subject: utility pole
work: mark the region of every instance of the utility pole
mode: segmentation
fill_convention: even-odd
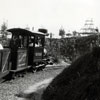
[[[52,38],[52,33],[50,33],[50,48],[51,50],[51,46]]]
[[[99,41],[100,43],[100,35],[99,37],[100,33],[99,35],[99,29],[97,28],[95,29],[98,34],[98,41],[97,39],[98,43],[98,46],[100,46]]]

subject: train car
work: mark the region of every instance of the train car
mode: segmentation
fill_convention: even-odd
[[[39,69],[43,69],[45,67],[45,63],[43,59],[44,51],[44,47],[45,35],[43,33],[37,32],[39,33],[34,34],[34,36],[29,37],[30,39],[29,38],[30,41],[29,42],[28,55],[29,53],[28,58],[28,65],[30,66],[34,66],[32,67],[33,69],[31,70],[35,71]]]
[[[0,83],[2,78],[3,79],[6,75],[10,74],[9,73],[9,68],[10,70],[9,66],[10,68],[9,63],[10,50],[7,48],[2,48],[4,49],[0,50]]]
[[[11,28],[13,29],[9,29],[6,31],[11,32],[12,35],[11,39],[9,43],[10,55],[10,60],[9,62],[11,66],[10,72],[14,74],[13,75],[19,72],[29,69],[33,72],[39,69],[43,69],[44,68],[46,63],[45,62],[43,59],[44,49],[45,34],[41,32],[32,32],[25,29],[17,28]]]

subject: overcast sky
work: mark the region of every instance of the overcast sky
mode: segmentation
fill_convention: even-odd
[[[27,26],[31,27],[30,28],[34,27],[35,29],[36,30],[41,27],[43,28],[47,28],[49,32],[51,32],[56,35],[57,35],[61,26],[65,29],[66,32],[70,30],[72,31],[75,30],[77,31],[78,30],[84,25],[85,21],[85,20],[93,18],[95,26],[97,26],[100,30],[100,13],[99,9],[100,4],[100,0],[0,0],[0,25],[4,22],[2,21],[8,22],[8,28],[15,27],[20,27],[24,28]]]

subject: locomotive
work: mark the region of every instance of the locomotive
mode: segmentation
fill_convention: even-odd
[[[45,34],[42,32],[32,32],[28,30],[20,28],[11,28],[13,29],[9,29],[6,31],[10,32],[11,36],[11,39],[9,41],[7,46],[5,46],[3,50],[0,50],[0,79],[4,77],[10,75],[8,76],[14,77],[16,73],[23,72],[24,70],[24,72],[28,70],[29,71],[35,72],[33,71],[35,71],[44,69],[46,64],[46,59],[44,59],[44,48],[45,38]]]

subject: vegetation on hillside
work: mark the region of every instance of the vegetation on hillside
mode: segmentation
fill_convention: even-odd
[[[59,59],[60,58],[67,58],[71,60],[72,61],[74,60],[81,55],[83,55],[83,54],[88,52],[91,51],[92,48],[98,46],[99,46],[100,42],[99,40],[99,36],[97,35],[89,35],[91,36],[83,37],[75,37],[67,38],[55,39],[53,38],[49,39],[51,38],[46,39],[46,43],[45,45],[48,52],[48,55],[50,55],[54,57]]]

